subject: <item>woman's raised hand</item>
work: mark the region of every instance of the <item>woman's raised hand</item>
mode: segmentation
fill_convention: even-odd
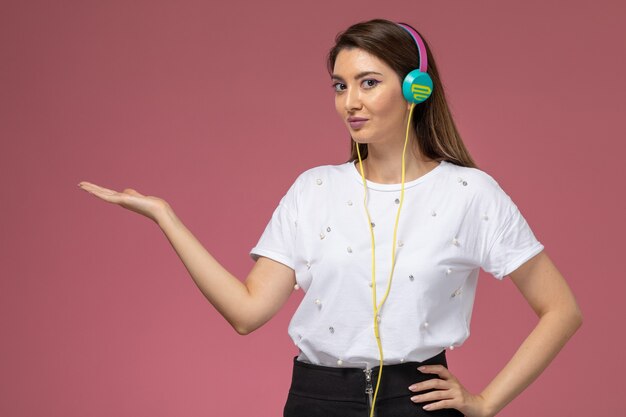
[[[164,209],[168,207],[168,203],[164,200],[160,198],[152,196],[145,196],[135,190],[130,188],[124,189],[121,193],[113,190],[111,190],[82,180],[78,185],[82,189],[110,203],[117,204],[125,208],[145,216],[156,222],[157,222],[157,217]]]
[[[417,369],[424,373],[433,374],[437,374],[440,378],[435,378],[411,385],[408,390],[416,393],[421,391],[430,390],[435,390],[414,396],[410,399],[416,403],[435,401],[422,407],[429,411],[451,408],[456,409],[461,412],[467,417],[490,417],[495,414],[489,411],[484,397],[469,393],[453,374],[445,367],[441,365],[426,365]]]

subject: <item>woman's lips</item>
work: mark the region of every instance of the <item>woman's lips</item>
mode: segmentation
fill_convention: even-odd
[[[352,118],[348,118],[348,122],[351,128],[354,129],[358,129],[364,126],[364,124],[369,120],[364,118],[350,117]]]

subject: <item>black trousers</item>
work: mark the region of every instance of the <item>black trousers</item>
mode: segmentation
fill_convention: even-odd
[[[361,368],[327,367],[302,362],[294,359],[292,382],[284,409],[283,417],[370,417],[369,396],[366,392],[366,373]],[[418,394],[408,390],[409,386],[415,383],[439,377],[435,374],[424,374],[417,370],[420,365],[440,364],[447,367],[445,350],[435,356],[422,362],[408,362],[400,364],[384,366],[380,386],[374,407],[376,417],[420,417],[424,416],[441,417],[463,417],[462,413],[454,409],[427,411],[422,408],[426,403],[414,403],[409,398]],[[372,386],[375,390],[379,367],[372,367],[371,377]]]

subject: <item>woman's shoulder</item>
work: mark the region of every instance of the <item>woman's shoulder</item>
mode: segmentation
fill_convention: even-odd
[[[331,181],[348,174],[352,168],[351,163],[347,162],[346,163],[315,166],[307,169],[297,176],[296,182],[301,183],[310,183],[313,185],[322,185],[327,181]]]
[[[465,199],[478,209],[483,210],[487,207],[492,206],[502,207],[514,204],[510,196],[492,175],[482,169],[457,165],[452,163],[448,163],[447,189],[457,189],[462,192],[453,194],[461,198]]]
[[[448,178],[453,182],[459,183],[463,186],[467,187],[471,186],[471,188],[477,191],[493,191],[501,188],[495,178],[488,173],[478,168],[462,166],[446,161],[445,163],[448,169],[449,176]]]

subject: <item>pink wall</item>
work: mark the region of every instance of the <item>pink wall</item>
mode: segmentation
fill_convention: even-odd
[[[539,380],[500,414],[507,417],[616,415],[626,408],[623,386],[624,298],[626,284],[620,262],[625,246],[623,129],[626,62],[624,52],[626,9],[622,1],[515,2],[416,1],[250,2],[158,2],[3,1],[0,10],[0,276],[0,416],[281,416],[295,351],[285,329],[301,295],[297,292],[274,320],[249,337],[238,336],[203,298],[160,230],[150,221],[84,193],[75,185],[83,179],[118,190],[128,187],[166,199],[206,248],[241,278],[253,264],[246,253],[256,242],[280,197],[299,172],[316,165],[342,162],[347,156],[347,133],[336,115],[323,59],[336,33],[356,21],[377,17],[408,21],[422,31],[432,46],[459,129],[476,160],[512,196],[576,294],[585,316],[585,324]],[[510,281],[500,282],[483,273],[477,297],[470,340],[449,355],[451,369],[471,390],[479,391],[508,360],[536,320]]]

